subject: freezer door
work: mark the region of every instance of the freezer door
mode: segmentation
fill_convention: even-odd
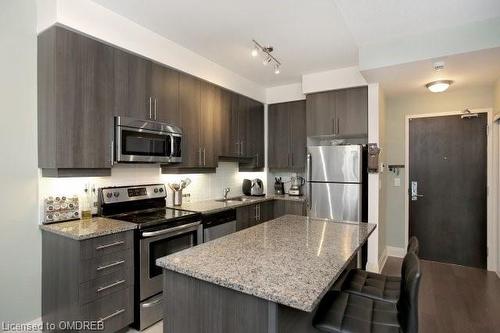
[[[310,194],[309,192],[310,207],[308,215],[312,217],[327,218],[336,220],[360,222],[362,217],[362,195],[362,184],[324,183],[310,183]]]
[[[308,158],[310,158],[307,180],[323,182],[337,182],[362,183],[362,145],[346,145],[344,146],[312,146],[308,147]]]

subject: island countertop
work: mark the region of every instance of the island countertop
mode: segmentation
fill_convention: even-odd
[[[337,222],[330,220],[291,215],[286,215],[281,217],[186,250],[158,259],[157,266],[218,285],[307,312],[312,311],[368,238],[375,228],[375,224],[348,222]]]

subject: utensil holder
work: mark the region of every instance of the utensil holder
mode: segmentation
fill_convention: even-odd
[[[182,190],[177,190],[179,191],[173,191],[172,200],[173,198],[173,205],[176,206],[181,206],[182,204]]]

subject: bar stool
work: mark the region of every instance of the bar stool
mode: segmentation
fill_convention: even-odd
[[[396,303],[399,297],[400,291],[401,278],[369,272],[357,269],[353,269],[348,274],[341,288],[341,290],[349,293],[371,298],[377,300]],[[419,247],[419,243],[417,237],[411,237],[408,244],[407,253],[413,253],[418,255]],[[402,271],[406,262],[403,261]]]
[[[313,326],[322,332],[355,333],[418,333],[418,297],[421,275],[421,271],[418,257],[413,253],[408,253],[405,257],[400,296],[397,303],[391,303],[340,291],[329,291],[321,301],[313,320]]]

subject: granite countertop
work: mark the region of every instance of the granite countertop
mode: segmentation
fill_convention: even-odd
[[[83,240],[130,230],[136,229],[138,225],[131,223],[107,218],[97,217],[91,219],[83,220],[79,220],[39,225],[42,230],[50,232],[76,240]]]
[[[207,214],[208,213],[213,213],[225,210],[249,205],[267,201],[276,200],[287,200],[292,201],[305,202],[306,198],[303,196],[275,195],[268,195],[264,196],[243,196],[246,200],[242,201],[220,202],[215,200],[206,200],[188,203],[184,203],[180,206],[175,206],[170,203],[167,204],[167,207],[177,209]]]
[[[281,217],[174,254],[156,260],[158,266],[225,287],[304,311],[311,312],[348,264],[375,228],[375,224],[347,222],[337,222],[330,220],[290,215]]]

